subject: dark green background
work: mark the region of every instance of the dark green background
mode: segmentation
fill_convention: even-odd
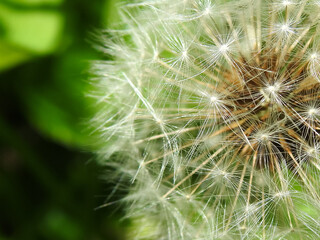
[[[103,55],[95,50],[90,42],[94,42],[94,37],[90,34],[118,21],[114,5],[115,1],[97,0],[0,0],[0,240],[52,239],[57,240],[111,240],[124,239],[126,222],[120,220],[122,215],[120,206],[114,205],[94,210],[104,203],[106,198],[112,189],[112,185],[106,183],[105,169],[95,163],[92,151],[94,138],[89,136],[85,124],[94,111],[92,100],[84,95],[90,90],[88,67],[91,60],[104,58]]]

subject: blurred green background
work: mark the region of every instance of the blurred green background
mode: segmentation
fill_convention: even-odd
[[[57,240],[111,240],[124,239],[126,222],[121,221],[121,207],[112,206],[95,209],[101,206],[112,189],[111,185],[106,183],[104,169],[96,164],[90,146],[92,140],[84,129],[84,122],[93,114],[92,101],[83,94],[90,89],[88,69],[90,61],[103,58],[102,54],[94,50],[90,41],[92,32],[105,27],[116,21],[115,1],[97,0],[0,0],[0,240],[52,239]]]

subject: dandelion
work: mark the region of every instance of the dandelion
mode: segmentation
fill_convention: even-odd
[[[100,136],[99,151],[102,161],[114,169],[115,188],[126,188],[128,193],[121,201],[127,205],[127,216],[132,222],[131,239],[320,239],[320,42],[320,1],[202,0],[160,0],[146,1],[141,0],[121,6],[121,23],[116,31],[111,31],[103,39],[103,50],[110,60],[96,62],[93,66],[95,90],[92,95],[96,97],[100,110],[92,121]]]

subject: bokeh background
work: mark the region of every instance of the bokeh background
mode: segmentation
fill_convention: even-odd
[[[85,128],[85,123],[94,111],[92,100],[84,95],[90,88],[88,68],[90,61],[103,58],[102,54],[95,50],[92,44],[94,40],[91,34],[118,21],[115,8],[116,0],[0,0],[0,240],[36,240],[40,239],[51,240],[112,240],[125,239],[127,222],[123,221],[121,207],[113,205],[100,208],[113,187],[105,181],[108,177],[105,173],[103,167],[97,165],[92,154],[92,140]]]

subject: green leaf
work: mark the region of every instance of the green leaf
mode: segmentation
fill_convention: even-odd
[[[103,15],[104,19],[103,19],[106,26],[110,27],[111,26],[116,23],[118,23],[120,19],[119,10],[116,6],[122,2],[125,2],[122,0],[107,0],[105,3],[104,10],[105,8],[104,12],[105,14]]]
[[[59,57],[51,59],[55,61],[49,76],[45,77],[45,82],[41,77],[45,73],[40,70],[35,73],[31,71],[30,75],[26,75],[26,79],[40,79],[30,83],[28,87],[21,89],[26,113],[31,124],[36,128],[44,135],[62,144],[72,147],[81,148],[89,146],[92,140],[88,135],[88,131],[84,130],[88,127],[87,121],[92,115],[93,109],[88,106],[92,106],[92,99],[85,97],[85,94],[91,86],[86,80],[87,75],[84,74],[84,70],[88,67],[87,59],[96,58],[92,50],[88,50],[81,45],[71,50],[66,52]],[[37,65],[34,69],[38,69],[42,67],[42,61],[37,61]]]
[[[57,47],[62,34],[64,19],[60,13],[56,11],[28,10],[19,10],[12,8],[10,8],[2,3],[0,3],[0,22],[2,26],[3,36],[2,36],[4,40],[16,46],[38,54],[46,54],[54,51]]]
[[[58,210],[52,210],[52,211],[48,213],[45,219],[44,224],[44,231],[48,238],[49,237],[54,237],[55,239],[68,240],[76,240],[80,239],[83,234],[81,227],[78,225],[76,221],[72,219],[67,215],[65,213]]]
[[[49,98],[46,94],[42,94],[34,91],[29,93],[27,99],[28,111],[28,115],[29,119],[33,124],[38,129],[44,134],[53,139],[57,140],[62,143],[69,146],[82,146],[86,144],[86,137],[82,130],[80,124],[80,120],[75,116],[74,116],[65,109],[57,104],[54,100]]]
[[[6,2],[15,4],[33,6],[42,5],[46,4],[45,5],[49,4],[50,5],[59,5],[64,1],[62,0],[5,0]]]
[[[0,41],[0,72],[7,69],[12,67],[20,63],[30,59],[32,57],[29,52],[26,51],[13,46],[3,41]]]

